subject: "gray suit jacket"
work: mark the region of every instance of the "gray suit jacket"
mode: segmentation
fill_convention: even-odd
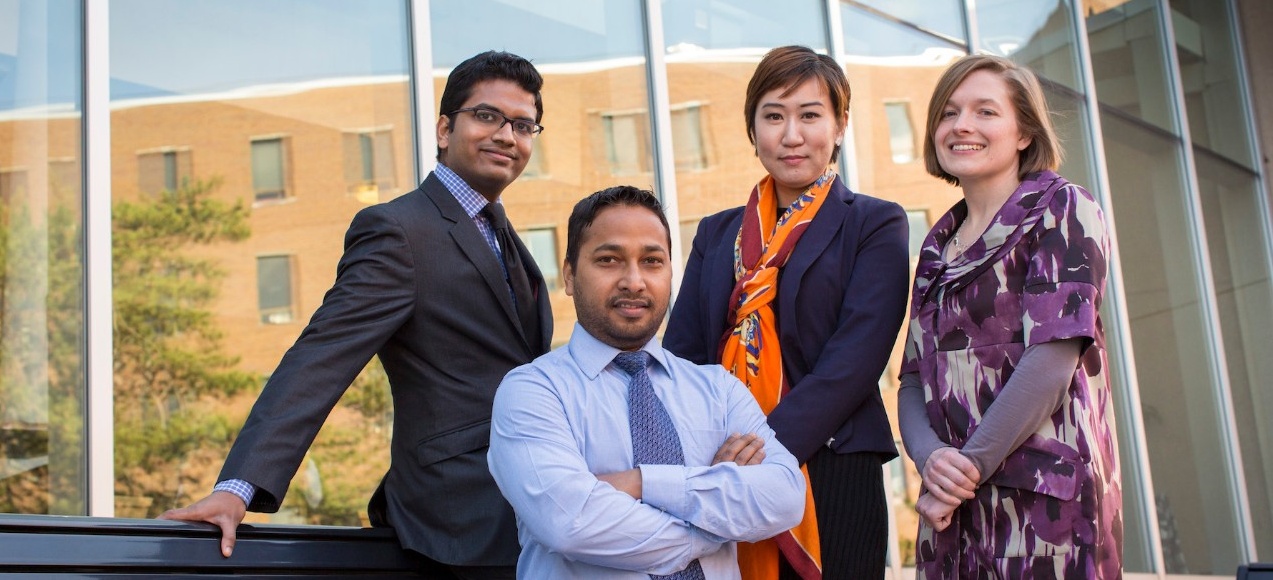
[[[519,553],[514,514],[498,490],[486,466],[491,408],[496,387],[507,372],[549,350],[553,326],[546,286],[532,257],[518,238],[517,245],[536,292],[541,336],[524,337],[500,263],[467,214],[436,176],[431,174],[416,191],[358,212],[348,230],[336,280],[310,322],[269,379],[226,460],[220,479],[241,478],[259,487],[250,510],[276,512],[295,471],[330,410],[373,354],[379,354],[392,388],[395,413],[390,467],[368,508],[374,524],[394,527],[403,546],[444,563],[462,565],[515,565]]]

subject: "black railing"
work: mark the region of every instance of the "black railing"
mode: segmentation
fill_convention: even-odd
[[[213,578],[224,577],[429,578],[439,575],[401,549],[394,533],[390,529],[317,526],[241,525],[232,558],[222,558],[219,549],[220,530],[210,525],[158,520],[0,514],[0,578],[54,577],[63,578],[96,578],[148,576]]]
[[[1273,580],[1273,563],[1254,563],[1246,565],[1240,566],[1237,573],[1237,580]]]

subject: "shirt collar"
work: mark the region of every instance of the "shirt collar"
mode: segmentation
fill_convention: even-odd
[[[434,173],[456,199],[471,219],[475,217],[488,204],[488,200],[470,186],[457,174],[442,163],[438,163],[435,168]]]
[[[579,367],[589,379],[596,379],[607,366],[611,364],[621,350],[600,341],[584,330],[580,324],[576,322],[569,342],[567,347],[571,356]],[[667,358],[668,354],[657,338],[652,338],[640,349],[649,354],[665,372],[670,374]]]

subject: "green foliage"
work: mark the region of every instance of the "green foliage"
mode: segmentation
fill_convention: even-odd
[[[78,213],[53,200],[45,213],[35,216],[20,193],[12,203],[0,204],[0,338],[0,425],[9,441],[0,455],[28,461],[44,458],[47,462],[25,473],[0,481],[0,512],[80,514],[84,511],[83,408],[83,235]]]
[[[223,272],[214,261],[192,257],[181,250],[198,245],[240,241],[249,237],[248,211],[240,201],[232,205],[210,197],[220,181],[188,182],[175,191],[164,191],[151,201],[115,203],[112,214],[112,242],[114,315],[115,395],[128,405],[116,405],[117,421],[124,418],[167,424],[171,406],[209,394],[230,394],[256,386],[260,382],[252,375],[234,370],[238,360],[221,352],[221,335],[208,308],[217,294]]]
[[[147,518],[205,495],[242,423],[242,410],[260,384],[259,377],[236,369],[237,359],[225,353],[213,308],[225,272],[199,248],[242,241],[250,235],[245,206],[214,199],[218,181],[185,183],[180,189],[113,205],[112,215],[115,459],[117,506],[123,515]],[[21,458],[48,456],[48,464],[0,481],[0,512],[80,514],[84,508],[84,240],[81,213],[55,204],[36,220],[22,204],[0,204],[0,337],[0,426],[17,418],[23,444],[0,447],[0,455]],[[359,525],[367,500],[387,467],[393,412],[388,380],[378,359],[373,359],[353,384],[320,433],[285,505],[313,524]]]
[[[392,399],[388,378],[378,357],[373,357],[367,365],[354,381],[342,399],[342,403],[357,411],[366,419],[388,425],[392,423]]]
[[[250,234],[247,210],[240,201],[231,205],[211,196],[220,181],[183,182],[182,187],[139,202],[117,202],[112,209],[112,257],[113,261],[115,414],[116,426],[116,487],[119,494],[152,498],[151,516],[179,502],[177,484],[190,456],[197,450],[211,448],[223,455],[239,426],[220,414],[205,414],[193,406],[199,400],[219,400],[260,385],[257,376],[235,369],[238,359],[223,353],[222,336],[210,309],[224,274],[215,261],[192,256],[186,251],[194,247],[245,240]]]

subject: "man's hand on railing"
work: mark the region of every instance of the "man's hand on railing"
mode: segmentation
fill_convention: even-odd
[[[214,491],[212,494],[184,508],[169,510],[160,515],[158,519],[207,522],[218,526],[222,530],[221,551],[222,555],[227,558],[231,556],[236,540],[236,529],[246,515],[246,507],[242,499],[232,493],[224,491]]]

